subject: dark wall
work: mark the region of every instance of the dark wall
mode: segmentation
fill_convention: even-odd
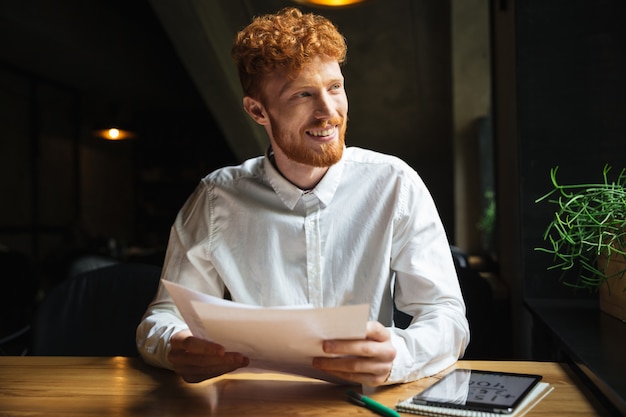
[[[0,223],[0,248],[26,254],[37,261],[63,262],[74,254],[82,252],[104,252],[119,255],[122,245],[136,253],[144,249],[160,249],[165,246],[174,216],[200,178],[216,168],[236,161],[212,115],[207,109],[147,2],[92,2],[89,7],[79,0],[63,0],[52,5],[42,0],[27,0],[0,8],[0,78]],[[92,130],[117,122],[126,123],[138,136],[130,141],[107,142],[94,136]]]
[[[626,167],[626,26],[624,22],[626,3],[622,0],[580,0],[572,1],[516,0],[517,84],[517,130],[519,150],[521,235],[521,263],[523,270],[523,289],[525,297],[571,297],[573,291],[559,283],[559,271],[545,271],[551,260],[550,256],[534,251],[535,247],[543,245],[542,235],[554,210],[549,203],[536,204],[535,200],[550,189],[549,168],[559,166],[559,179],[561,183],[601,181],[603,164],[611,164],[616,172]],[[576,296],[595,296],[579,291]]]

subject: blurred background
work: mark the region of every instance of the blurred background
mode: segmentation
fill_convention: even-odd
[[[399,156],[415,168],[430,188],[451,241],[467,258],[469,267],[489,288],[489,303],[495,303],[486,320],[494,334],[488,354],[503,357],[529,357],[533,349],[530,320],[524,308],[525,297],[568,297],[570,292],[545,270],[548,262],[532,249],[540,244],[550,210],[533,202],[549,188],[549,169],[558,164],[564,181],[597,174],[605,163],[623,166],[625,122],[626,69],[623,1],[461,0],[369,0],[344,8],[321,7],[288,0],[76,0],[0,2],[0,245],[12,264],[3,268],[2,284],[14,289],[20,281],[35,293],[34,304],[75,269],[86,265],[128,261],[161,265],[170,228],[176,213],[201,178],[213,170],[263,153],[268,141],[242,111],[240,86],[229,53],[234,34],[257,15],[293,5],[328,16],[348,39],[348,59],[343,71],[351,110],[347,143]],[[101,133],[112,126],[123,132],[118,141],[105,139]]]

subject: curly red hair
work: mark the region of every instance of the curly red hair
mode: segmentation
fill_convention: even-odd
[[[237,34],[231,54],[237,66],[240,80],[245,96],[258,97],[261,82],[265,75],[279,68],[285,70],[289,76],[296,76],[305,64],[316,56],[322,55],[328,58],[337,60],[341,65],[345,60],[347,49],[345,38],[340,34],[336,26],[324,17],[310,13],[304,15],[299,9],[292,7],[287,7],[276,13],[255,17],[249,25]]]

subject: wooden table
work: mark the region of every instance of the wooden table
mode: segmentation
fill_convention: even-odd
[[[151,416],[272,416],[376,416],[371,411],[354,405],[346,400],[346,387],[296,376],[267,373],[247,373],[231,374],[197,384],[187,384],[171,372],[146,366],[139,358],[63,357],[0,357],[0,416],[60,416],[65,417],[96,416]],[[555,390],[531,411],[527,416],[606,416],[607,412],[578,382],[567,366],[556,363],[524,362],[460,361],[457,367],[542,374],[545,380],[555,386]],[[392,408],[399,400],[407,398],[434,382],[436,378],[427,378],[412,383],[366,390],[365,394]]]

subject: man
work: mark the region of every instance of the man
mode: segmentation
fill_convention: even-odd
[[[243,105],[249,116],[266,129],[270,146],[265,156],[248,160],[239,166],[220,169],[204,178],[180,212],[172,228],[162,278],[221,298],[227,290],[234,301],[261,306],[311,304],[317,307],[367,303],[371,305],[365,340],[327,340],[322,349],[333,356],[313,358],[312,365],[332,377],[372,386],[409,381],[435,373],[454,363],[463,353],[470,337],[465,309],[444,230],[431,197],[417,173],[398,158],[344,146],[348,106],[341,67],[346,55],[345,39],[327,19],[291,8],[257,18],[237,36],[232,52],[244,91]],[[137,330],[138,349],[147,362],[172,369],[189,382],[197,382],[247,366],[250,360],[237,352],[225,352],[221,345],[193,337],[162,286]],[[407,330],[393,327],[393,305],[414,318]]]

